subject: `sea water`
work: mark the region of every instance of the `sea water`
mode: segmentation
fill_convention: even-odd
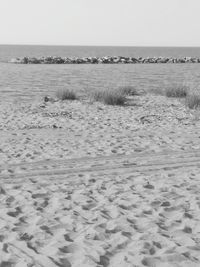
[[[1,94],[0,101],[28,101],[40,98],[47,95],[53,96],[57,90],[67,88],[79,91],[91,91],[96,89],[117,88],[120,86],[135,86],[136,88],[145,90],[152,89],[157,89],[177,84],[184,84],[196,86],[200,83],[200,64],[120,64],[93,64],[45,65],[41,64],[35,65],[22,65],[7,63],[11,58],[28,56],[32,57],[49,56],[74,57],[105,56],[149,57],[157,57],[161,56],[166,57],[200,57],[200,48],[196,47],[187,47],[183,48],[175,47],[101,47],[79,46],[50,46],[8,45],[0,45],[0,92]]]

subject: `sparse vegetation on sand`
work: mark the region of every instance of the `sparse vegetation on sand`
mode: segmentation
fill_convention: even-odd
[[[109,89],[107,90],[97,90],[93,92],[92,96],[95,101],[99,101],[105,103],[103,104],[112,105],[124,105],[126,101],[126,97],[124,93],[120,92],[119,90]]]
[[[191,109],[195,109],[200,107],[200,94],[194,93],[190,94],[186,97],[186,106],[187,106]]]
[[[139,95],[139,93],[137,89],[133,86],[121,86],[118,88],[118,92],[122,93],[122,94],[130,96]]]
[[[155,95],[165,95],[164,90],[165,89],[156,88],[152,88],[148,90],[148,93]]]
[[[74,100],[78,99],[77,95],[76,94],[73,90],[67,89],[60,89],[62,90],[58,90],[56,93],[56,97],[61,100]]]
[[[186,97],[188,95],[189,87],[184,85],[174,85],[176,86],[172,86],[168,87],[164,90],[165,94],[167,97],[182,98]]]

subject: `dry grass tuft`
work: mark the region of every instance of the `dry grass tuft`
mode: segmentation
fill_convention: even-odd
[[[200,94],[194,93],[189,94],[186,98],[186,106],[187,106],[191,109],[196,109],[200,107]]]
[[[165,95],[168,97],[183,98],[187,96],[188,95],[189,87],[184,85],[174,85],[176,86],[172,86],[165,89]]]
[[[76,94],[73,90],[67,89],[61,89],[63,90],[58,90],[56,93],[56,97],[61,100],[74,100],[78,99],[77,95]]]
[[[92,96],[95,101],[99,101],[105,103],[103,104],[112,105],[124,105],[126,101],[126,99],[125,95],[121,92],[117,90],[113,90],[110,89],[106,90],[98,90],[94,91]]]
[[[122,86],[118,88],[118,92],[122,93],[123,94],[128,96],[132,96],[139,95],[139,93],[137,89],[133,86]]]

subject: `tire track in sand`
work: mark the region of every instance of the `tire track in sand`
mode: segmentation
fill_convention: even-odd
[[[55,266],[115,267],[122,266],[126,267],[135,266],[178,266],[179,261],[183,267],[200,266],[200,259],[199,255],[200,243],[199,213],[200,203],[199,198],[200,150],[191,150],[189,151],[167,151],[160,153],[134,153],[130,155],[114,155],[107,157],[82,158],[65,160],[51,160],[0,166],[1,174],[0,207],[1,211],[0,222],[0,237],[1,241],[0,256],[1,266],[42,266]]]
[[[137,174],[146,172],[151,173],[163,171],[174,171],[177,169],[200,168],[200,150],[191,150],[189,151],[167,151],[160,153],[134,153],[130,155],[119,155],[92,157],[87,157],[64,160],[45,160],[34,162],[0,166],[1,173],[0,178],[2,180],[6,179],[8,182],[14,180],[13,182],[18,182],[22,179],[29,178],[37,178],[41,177],[49,179],[53,176],[59,178],[71,176],[76,174],[89,173],[100,175],[107,174],[128,173]]]

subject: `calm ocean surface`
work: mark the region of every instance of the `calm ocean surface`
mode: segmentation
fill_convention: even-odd
[[[137,88],[149,89],[154,88],[161,88],[172,84],[183,83],[195,85],[200,84],[200,64],[118,64],[110,65],[105,64],[93,65],[38,65],[18,65],[7,63],[12,57],[35,56],[46,56],[50,55],[71,57],[98,56],[114,56],[151,57],[155,56],[178,57],[200,57],[200,48],[192,48],[142,47],[99,47],[65,46],[16,46],[0,45],[0,90],[1,96],[0,101],[32,100],[45,95],[54,95],[57,89],[70,88],[81,91],[88,90],[93,90],[97,88],[117,87],[123,85],[131,85]]]

